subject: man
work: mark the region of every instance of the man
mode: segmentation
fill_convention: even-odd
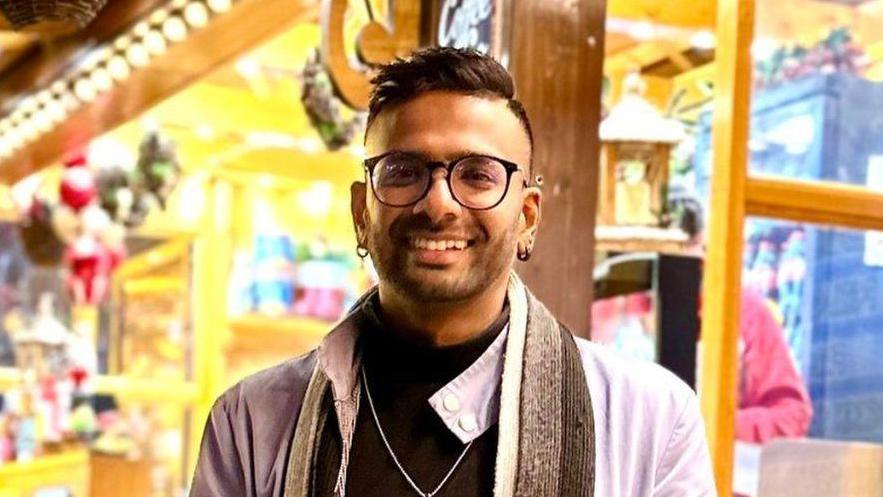
[[[529,260],[540,219],[541,193],[531,181],[532,135],[527,115],[515,97],[512,78],[498,62],[472,51],[435,47],[382,68],[375,79],[366,133],[366,182],[352,185],[352,213],[361,256],[371,254],[380,282],[326,338],[316,351],[246,379],[219,398],[207,424],[193,486],[193,496],[526,496],[705,496],[714,494],[709,458],[694,394],[673,376],[652,364],[630,364],[570,335],[530,293],[512,271],[514,259]]]

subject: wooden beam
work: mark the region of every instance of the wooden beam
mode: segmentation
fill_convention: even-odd
[[[72,36],[53,40],[45,40],[32,55],[11,65],[0,74],[0,106],[5,114],[10,110],[9,105],[14,104],[17,98],[34,90],[48,85],[60,74],[69,68],[83,52],[108,40],[159,6],[165,4],[167,0],[131,0],[109,2],[93,21],[84,29]]]
[[[718,495],[732,496],[733,446],[737,403],[738,350],[745,191],[751,99],[752,67],[750,50],[754,24],[754,2],[749,0],[719,0],[718,5],[717,28],[718,46],[715,83],[716,95],[714,100],[713,135],[714,165],[712,169],[708,249],[703,287],[701,405],[714,466]]]
[[[684,55],[682,46],[675,43],[667,42],[663,44],[667,47],[667,56],[675,66],[679,69],[681,73],[689,71],[694,68],[694,64],[688,57]]]
[[[645,20],[659,24],[691,28],[710,28],[714,26],[716,0],[669,0],[662,2],[655,0],[610,0],[608,4],[607,15],[613,17],[643,21]]]
[[[319,0],[239,0],[230,11],[214,19],[208,26],[194,33],[184,41],[170,47],[166,53],[157,57],[144,69],[134,71],[129,79],[73,114],[64,123],[0,164],[0,182],[11,183],[60,159],[64,154],[83,146],[92,139],[132,119],[171,95],[187,87],[214,69],[300,21],[318,17]]]
[[[772,217],[800,222],[846,227],[865,230],[883,230],[883,193],[872,191],[866,188],[842,184],[798,181],[794,180],[752,177],[747,181],[746,188],[747,214],[754,216]]]
[[[549,308],[560,319],[578,336],[588,337],[593,285],[594,231],[600,157],[598,132],[604,34],[605,0],[513,0],[511,19],[518,21],[511,28],[511,67],[519,94],[531,118],[535,136],[534,171],[544,176],[543,218],[533,259],[517,268],[526,283]]]

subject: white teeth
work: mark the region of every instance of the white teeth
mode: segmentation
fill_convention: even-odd
[[[435,250],[439,251],[456,249],[457,250],[463,250],[468,246],[468,242],[464,240],[431,240],[419,238],[415,238],[412,243],[415,248],[426,250]]]

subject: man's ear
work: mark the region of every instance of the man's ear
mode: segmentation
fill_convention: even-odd
[[[519,234],[519,242],[524,243],[526,247],[532,247],[535,239],[541,217],[542,191],[536,187],[528,187],[524,189],[521,213],[521,218]]]
[[[357,240],[361,244],[364,240],[366,226],[367,202],[367,186],[365,182],[352,182],[350,190],[351,192],[351,211],[354,228]]]

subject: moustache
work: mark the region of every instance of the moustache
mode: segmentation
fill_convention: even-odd
[[[434,223],[430,217],[425,213],[419,213],[419,214],[407,216],[402,216],[393,221],[389,229],[390,237],[394,240],[404,242],[418,234],[448,234],[455,238],[459,238],[471,240],[487,239],[487,235],[485,231],[479,227],[469,227],[458,226],[456,221]]]

